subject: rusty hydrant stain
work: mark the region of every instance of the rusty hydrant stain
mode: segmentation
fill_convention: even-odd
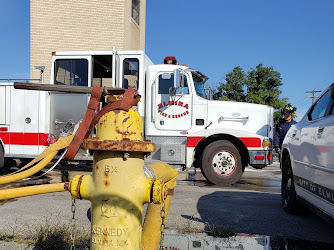
[[[123,121],[125,123],[128,119],[129,121],[130,117],[126,117]]]
[[[104,174],[106,178],[109,178],[110,168],[106,168]]]

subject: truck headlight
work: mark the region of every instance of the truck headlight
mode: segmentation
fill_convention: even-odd
[[[268,138],[267,138],[263,140],[262,145],[264,147],[270,147],[270,142]]]

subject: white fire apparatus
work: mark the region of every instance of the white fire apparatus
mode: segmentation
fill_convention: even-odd
[[[193,166],[200,168],[207,179],[216,184],[234,183],[239,180],[248,164],[257,168],[261,168],[271,163],[272,159],[272,151],[271,142],[273,134],[273,108],[269,106],[246,103],[219,101],[212,101],[203,85],[208,78],[200,72],[185,66],[178,65],[174,57],[166,57],[163,65],[154,65],[142,51],[114,51],[64,52],[53,52],[50,84],[57,85],[86,86],[90,87],[94,85],[121,88],[136,88],[142,97],[136,108],[144,120],[144,136],[146,140],[150,140],[156,144],[156,151],[146,160],[151,161],[159,160],[172,164],[182,165],[188,168]],[[74,94],[13,89],[13,83],[0,83],[0,167],[3,167],[4,159],[23,158],[33,158],[44,150],[48,144],[59,137],[70,134],[74,127],[84,116],[89,98],[89,94]],[[77,159],[90,159],[86,151],[77,154]]]

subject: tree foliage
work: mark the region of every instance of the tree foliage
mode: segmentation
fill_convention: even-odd
[[[280,87],[283,85],[281,76],[279,72],[275,71],[273,67],[266,67],[260,64],[253,68],[246,74],[240,66],[234,67],[233,71],[227,74],[226,75],[226,84],[219,83],[218,90],[214,95],[214,98],[218,100],[246,102],[255,103],[273,106],[275,110],[279,110],[275,112],[275,123],[281,117],[279,108],[280,109],[288,102],[289,98],[280,98],[279,96],[281,93]]]
[[[233,71],[227,74],[226,75],[226,84],[221,84],[219,85],[217,94],[215,97],[218,99],[227,100],[231,100],[235,101],[244,102],[246,101],[246,94],[244,89],[246,82],[246,76],[244,72],[240,66],[235,66],[237,67],[234,67]]]

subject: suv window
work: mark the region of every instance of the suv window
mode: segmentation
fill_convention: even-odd
[[[309,115],[309,120],[314,120],[319,119],[325,116],[326,115],[326,111],[331,100],[327,90],[327,92],[317,101],[317,102],[314,106],[312,110]]]

